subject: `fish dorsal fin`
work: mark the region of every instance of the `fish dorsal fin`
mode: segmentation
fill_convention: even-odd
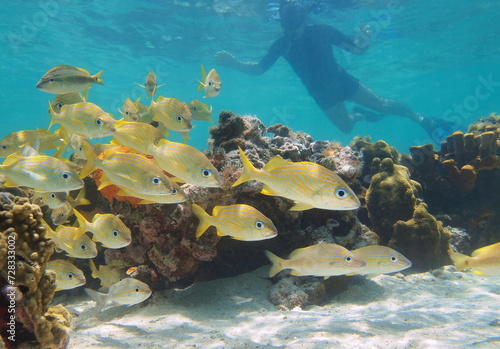
[[[39,156],[39,154],[37,150],[33,147],[29,145],[25,145],[22,149],[22,156],[24,157],[35,156]],[[38,138],[36,143],[35,141],[37,147],[39,146],[39,142]]]
[[[215,206],[212,211],[212,216],[217,216],[221,211],[224,207],[222,206]]]
[[[268,171],[272,170],[276,168],[285,166],[290,164],[290,162],[278,156],[274,157],[263,167],[263,170]]]
[[[313,208],[315,207],[311,205],[306,203],[296,201],[294,205],[290,209],[290,211],[301,211],[308,210]]]
[[[300,258],[300,257],[309,253],[309,250],[314,246],[307,246],[309,247],[300,248],[295,250],[290,253],[289,258],[289,259]]]
[[[472,252],[471,257],[483,257],[492,255],[496,255],[500,254],[500,242],[494,244],[477,249],[476,250]]]

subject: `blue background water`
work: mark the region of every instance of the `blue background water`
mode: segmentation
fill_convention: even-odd
[[[196,91],[200,77],[200,63],[208,69],[217,68],[224,84],[219,97],[202,100],[213,105],[215,120],[220,110],[231,110],[237,113],[257,115],[267,126],[279,122],[310,134],[316,139],[338,140],[347,145],[354,135],[370,135],[374,140],[383,139],[405,153],[411,145],[428,143],[431,139],[420,127],[403,118],[392,116],[377,123],[358,123],[351,134],[345,135],[335,128],[321,112],[286,62],[282,58],[263,76],[254,77],[214,65],[213,55],[220,50],[226,50],[245,61],[258,61],[281,31],[279,23],[270,19],[267,1],[256,0],[194,1],[127,1],[123,0],[81,1],[61,0],[3,1],[0,25],[2,36],[0,56],[1,68],[0,92],[2,111],[1,138],[11,132],[22,129],[44,128],[48,126],[47,102],[55,96],[35,89],[35,84],[48,69],[61,63],[88,69],[92,74],[104,69],[105,86],[95,86],[90,90],[89,99],[117,117],[121,117],[117,110],[127,96],[136,99],[143,91],[134,82],[143,83],[146,74],[152,70],[156,72],[160,88],[157,94],[184,100],[201,99],[204,93]],[[374,32],[370,49],[362,56],[352,56],[334,48],[339,63],[378,94],[403,101],[419,112],[438,117],[444,117],[466,125],[480,117],[499,110],[500,83],[484,89],[480,79],[500,82],[500,20],[500,4],[497,0],[481,1],[457,0],[425,1],[401,1],[392,14],[385,5],[377,9],[353,9],[342,11],[327,11],[313,16],[311,22],[332,24],[348,35],[353,35],[361,24],[370,23]],[[209,123],[197,122],[189,144],[206,149]],[[462,115],[449,111],[462,106]]]

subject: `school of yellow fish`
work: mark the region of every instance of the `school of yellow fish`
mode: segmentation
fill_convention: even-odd
[[[97,105],[88,101],[88,90],[95,84],[104,85],[101,71],[92,76],[87,70],[67,65],[58,65],[49,70],[35,86],[39,90],[58,95],[47,105],[50,118],[48,128],[13,132],[0,141],[0,156],[5,158],[0,168],[0,174],[4,186],[27,187],[34,202],[51,208],[50,218],[56,230],[46,223],[48,237],[55,242],[58,251],[63,251],[70,257],[88,259],[93,278],[100,278],[104,293],[86,289],[89,296],[96,301],[97,312],[108,302],[123,304],[136,304],[148,298],[152,293],[147,285],[133,278],[125,277],[119,269],[104,265],[97,268],[92,260],[98,253],[96,242],[107,248],[115,249],[128,246],[132,239],[131,230],[114,214],[97,214],[87,218],[75,207],[91,203],[85,198],[83,179],[97,169],[102,170],[99,189],[113,184],[119,188],[118,194],[141,199],[140,204],[168,204],[185,202],[187,197],[179,183],[218,188],[222,186],[220,174],[205,155],[194,147],[185,144],[195,121],[212,121],[212,107],[197,100],[187,104],[175,98],[155,97],[158,87],[154,72],[148,73],[143,87],[151,102],[148,106],[127,97],[120,112],[122,119],[118,120]],[[253,179],[264,184],[261,194],[284,197],[295,202],[291,210],[299,211],[314,208],[330,210],[354,210],[361,206],[357,196],[337,174],[316,163],[308,162],[290,162],[275,156],[261,169],[255,168],[240,147],[240,157],[244,170],[233,187]],[[327,277],[337,275],[373,275],[397,272],[411,266],[411,262],[398,252],[383,246],[369,246],[350,251],[339,245],[325,243],[298,249],[292,252],[287,260],[265,251],[272,264],[270,277],[285,269],[291,269],[291,275],[309,275]],[[211,226],[215,226],[218,235],[246,241],[264,240],[277,236],[278,232],[272,221],[252,206],[241,204],[214,207],[211,215],[194,202],[190,207],[200,223],[193,234],[198,238]],[[498,245],[477,250],[469,257],[452,252],[451,257],[460,269],[470,268],[485,274],[499,274]],[[85,277],[82,271],[66,260],[57,259],[50,262],[48,268],[56,272],[57,290],[71,289],[85,284]],[[215,97],[220,93],[222,82],[214,68],[207,74],[201,65],[202,77],[197,91],[205,90],[205,97]],[[179,132],[185,143],[172,142],[166,139],[171,131]],[[89,139],[112,136],[109,144],[92,144]],[[77,226],[64,226],[71,215],[76,215]],[[69,145],[74,153],[71,162],[63,157]],[[56,153],[51,157],[40,152],[53,149]],[[80,193],[74,199],[68,192],[79,189]],[[56,124],[60,126],[55,132],[49,130]],[[158,127],[152,126],[151,121],[157,121]],[[122,151],[124,146],[131,151]],[[166,176],[164,170],[173,176]]]

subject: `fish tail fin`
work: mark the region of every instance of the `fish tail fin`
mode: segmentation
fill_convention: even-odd
[[[58,115],[54,110],[50,102],[49,103],[48,102],[49,106],[50,121],[49,125],[47,129],[50,130],[51,127],[56,123],[58,123],[57,119],[58,117]]]
[[[89,223],[82,214],[75,209],[73,209],[73,211],[77,219],[79,226],[74,236],[74,240],[78,239],[81,236],[87,231],[91,231],[89,224]]]
[[[87,160],[85,164],[80,171],[79,175],[80,179],[82,179],[86,177],[95,170],[100,161],[94,151],[90,142],[88,139],[85,139],[82,144],[83,144],[83,152]]]
[[[211,216],[207,213],[198,205],[194,203],[193,202],[192,207],[193,212],[200,222],[199,223],[196,230],[196,238],[197,238],[201,237],[208,228],[212,225],[210,221]]]
[[[86,194],[85,187],[81,187],[80,191],[74,201],[74,207],[82,205],[87,205],[91,204],[90,200],[86,199]]]
[[[91,271],[91,276],[94,278],[98,278],[98,271],[96,266],[92,259],[89,259],[89,264]]]
[[[102,79],[103,70],[100,71],[96,74],[91,77],[95,80],[95,83],[102,85],[104,85],[104,83]]]
[[[243,172],[233,185],[232,184],[233,187],[241,184],[247,181],[254,179],[254,174],[258,171],[247,158],[243,150],[239,147],[240,157],[241,161],[243,165]]]
[[[205,86],[204,82],[206,78],[206,73],[204,68],[203,65],[200,65],[201,69],[202,78],[200,82],[200,84],[197,89],[197,91],[201,91]]]
[[[269,251],[266,250],[265,253],[267,257],[270,261],[272,265],[269,271],[269,277],[272,277],[284,269],[283,262],[284,260]]]
[[[88,295],[96,302],[96,306],[94,308],[95,315],[97,315],[102,309],[105,305],[107,301],[108,297],[107,296],[109,295],[87,288],[85,290]]]
[[[470,257],[465,255],[458,252],[450,252],[450,257],[454,263],[456,269],[460,271],[466,269],[470,268],[470,261],[473,259]]]

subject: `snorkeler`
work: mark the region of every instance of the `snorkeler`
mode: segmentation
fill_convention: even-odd
[[[332,26],[319,24],[313,25],[306,25],[308,11],[301,2],[293,0],[281,0],[279,11],[280,22],[284,33],[270,47],[267,54],[258,62],[241,62],[228,52],[222,51],[215,54],[215,60],[217,64],[251,75],[260,75],[267,71],[277,60],[281,55],[286,59],[307,89],[309,93],[327,116],[342,132],[349,133],[353,128],[355,123],[362,120],[371,121],[381,120],[385,115],[396,115],[406,117],[419,124],[427,131],[436,143],[440,143],[447,135],[460,128],[460,126],[444,120],[420,115],[401,102],[395,100],[382,98],[376,94],[360,81],[349,74],[337,62],[333,54],[332,45],[335,45],[349,52],[356,54],[361,54],[367,50],[370,42],[370,29],[362,25],[356,39],[348,37]],[[371,110],[367,110],[356,106],[350,114],[343,103],[348,100]]]

